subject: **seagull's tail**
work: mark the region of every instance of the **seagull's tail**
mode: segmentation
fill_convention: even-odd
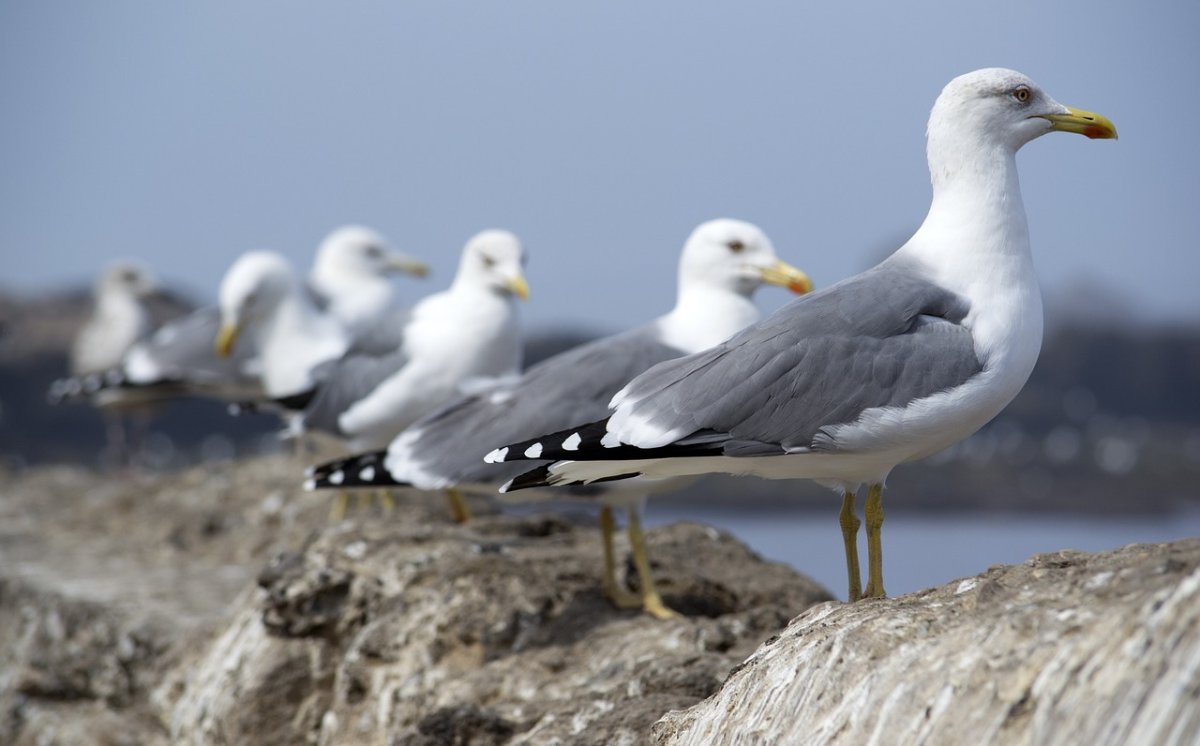
[[[304,486],[306,490],[334,489],[407,486],[406,482],[396,480],[385,467],[384,462],[388,451],[379,450],[319,464],[308,469]]]
[[[47,390],[46,399],[51,405],[58,405],[68,401],[82,399],[95,400],[107,397],[136,396],[150,398],[166,398],[179,395],[183,392],[180,382],[166,379],[145,383],[131,381],[120,368],[113,368],[106,371],[66,377],[53,381]]]

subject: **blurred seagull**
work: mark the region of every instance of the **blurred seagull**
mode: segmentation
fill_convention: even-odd
[[[529,291],[523,272],[526,257],[518,237],[504,230],[486,230],[471,238],[464,248],[457,273],[450,288],[421,300],[402,323],[384,332],[399,337],[389,350],[353,349],[341,358],[324,364],[313,373],[316,383],[310,400],[294,423],[298,432],[318,432],[335,437],[349,451],[384,448],[400,431],[467,391],[494,386],[498,381],[515,378],[520,372],[522,348],[515,299],[528,299]],[[347,495],[343,490],[334,509],[335,519],[344,514]],[[452,502],[458,520],[467,519],[464,502]]]
[[[400,325],[400,340],[391,350],[378,355],[357,348],[322,366],[314,373],[317,383],[299,421],[303,428],[335,435],[350,450],[381,448],[406,427],[463,393],[463,388],[485,386],[499,378],[515,378],[521,367],[521,338],[515,299],[527,300],[530,292],[522,271],[526,260],[522,244],[514,234],[501,230],[486,230],[471,238],[464,247],[456,277],[449,288],[419,301]]]
[[[1051,131],[1078,133],[1091,138],[1116,138],[1115,128],[1105,117],[1060,105],[1029,78],[1009,69],[984,69],[953,79],[937,99],[928,122],[927,152],[934,198],[924,223],[907,243],[877,267],[800,299],[710,350],[658,365],[630,382],[613,399],[611,417],[499,448],[487,457],[496,463],[519,459],[554,460],[514,480],[507,489],[586,484],[637,477],[657,479],[716,472],[780,479],[811,478],[843,494],[841,515],[850,599],[884,596],[881,537],[883,484],[895,465],[928,456],[970,435],[1000,412],[1024,385],[1036,361],[1042,338],[1042,309],[1014,156],[1024,144]],[[869,569],[865,592],[860,585],[855,494],[861,484],[869,485],[865,511]]]
[[[118,392],[104,391],[101,376],[108,370],[117,365],[132,347],[148,333],[152,318],[145,302],[160,289],[147,268],[137,263],[122,261],[111,265],[102,272],[94,288],[94,302],[92,314],[76,335],[70,353],[70,369],[75,385],[72,393],[88,397],[105,412],[108,445],[119,464],[126,458],[126,441],[125,412],[133,403]]]
[[[216,356],[213,345],[220,328],[220,309],[210,306],[162,326],[153,335],[134,345],[120,361],[85,381],[66,379],[52,385],[50,395],[54,401],[88,388],[122,389],[155,399],[194,394],[237,402],[254,402],[265,397],[256,345],[239,345],[225,357]],[[351,340],[368,334],[395,313],[390,275],[399,271],[423,277],[428,271],[422,262],[392,249],[379,233],[361,226],[346,226],[333,231],[320,246],[306,284],[300,289],[316,311],[336,319]]]
[[[785,286],[800,294],[812,288],[807,276],[777,258],[771,242],[758,227],[741,221],[723,219],[703,223],[689,236],[680,257],[676,306],[670,313],[635,329],[577,347],[539,363],[518,379],[461,399],[403,431],[385,451],[377,451],[321,465],[312,470],[309,487],[410,485],[426,490],[447,489],[455,501],[462,501],[457,489],[490,494],[529,465],[484,464],[483,457],[494,444],[533,435],[604,415],[610,399],[627,381],[656,363],[710,347],[760,316],[750,297],[763,282]],[[642,504],[652,488],[665,489],[676,485],[635,480],[580,488],[578,496],[600,500],[605,556],[604,592],[618,607],[636,606],[662,618],[671,615],[655,588],[644,547],[640,516]],[[629,535],[643,591],[641,597],[629,593],[616,581],[612,507],[625,507],[629,513]]]

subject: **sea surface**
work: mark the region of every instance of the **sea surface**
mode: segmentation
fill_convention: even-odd
[[[1200,536],[1200,510],[1192,509],[1164,515],[1131,515],[1096,518],[1058,514],[1039,515],[1021,514],[958,513],[951,515],[887,512],[883,529],[885,587],[890,596],[903,594],[980,573],[992,565],[1021,563],[1034,554],[1070,549],[1089,551],[1109,550],[1135,543],[1154,543]],[[684,520],[706,523],[733,533],[766,559],[783,562],[819,581],[841,599],[846,596],[846,575],[842,539],[837,519],[839,500],[831,499],[828,514],[810,510],[741,512],[720,506],[647,505],[647,524],[658,525]],[[862,567],[866,572],[866,541],[860,529],[859,547]]]

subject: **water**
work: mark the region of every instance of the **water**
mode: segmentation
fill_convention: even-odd
[[[1021,563],[1034,554],[1069,549],[1092,551],[1110,550],[1134,543],[1151,543],[1200,536],[1200,509],[1166,515],[1106,517],[1092,519],[1062,515],[960,514],[949,516],[888,512],[883,531],[885,582],[889,595],[898,595],[942,584],[961,577],[979,574],[991,565]],[[675,505],[657,508],[652,500],[647,509],[647,524],[658,525],[683,520],[702,522],[731,532],[765,558],[787,564],[820,582],[842,599],[846,592],[845,562],[836,504],[825,514],[810,511],[762,512],[738,512],[726,508],[698,505],[685,508]],[[866,570],[865,539],[860,530],[859,546],[864,574]]]

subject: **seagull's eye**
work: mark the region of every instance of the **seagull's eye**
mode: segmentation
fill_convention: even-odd
[[[491,256],[487,254],[481,254],[482,263],[485,268],[492,268],[496,264],[496,260]]]
[[[730,241],[726,244],[728,249],[733,253],[741,253],[745,249],[745,245],[742,241],[734,239]]]
[[[373,259],[377,259],[381,257],[383,252],[381,248],[377,246],[371,245],[365,249],[365,253],[367,257]]]
[[[1027,103],[1031,97],[1031,91],[1029,87],[1022,84],[1013,90],[1012,95],[1015,100],[1020,103]]]

